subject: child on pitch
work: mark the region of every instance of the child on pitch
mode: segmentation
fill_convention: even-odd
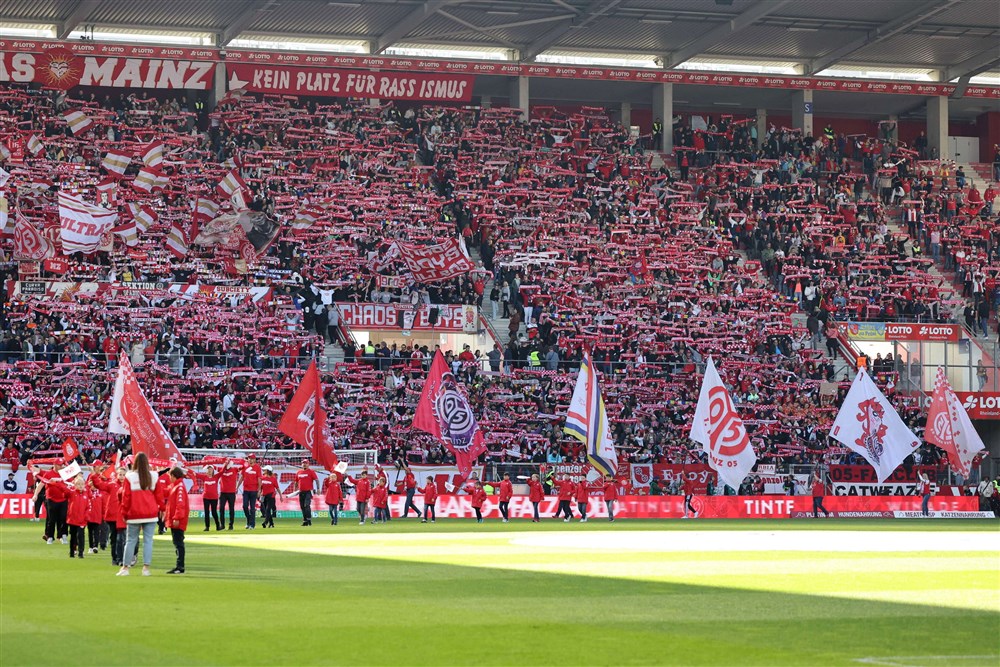
[[[72,484],[68,484],[59,480],[53,480],[49,485],[60,485],[67,496],[67,512],[66,521],[70,537],[69,545],[70,549],[69,555],[72,559],[75,553],[78,558],[84,558],[84,530],[88,523],[87,518],[89,503],[89,494],[86,488],[84,479],[81,473],[74,478]]]
[[[607,509],[610,522],[614,522],[614,509],[618,496],[617,487],[614,482],[614,480],[610,475],[606,475],[604,481],[603,494],[604,492],[604,499]]]
[[[589,485],[586,478],[582,478],[577,482],[575,492],[578,511],[581,515],[580,522],[587,522],[587,512],[589,500]]]
[[[109,528],[110,536],[112,564],[121,566],[125,542],[125,535],[126,523],[122,514],[120,504],[121,486],[124,482],[126,471],[125,467],[119,467],[116,471],[115,479],[107,480],[100,476],[92,477],[92,484],[107,496],[108,504],[105,513],[105,520]]]
[[[281,496],[278,479],[275,475],[271,466],[264,466],[260,482],[261,504],[261,512],[263,519],[262,528],[274,527],[274,520],[276,516],[276,498]]]
[[[188,495],[184,482],[185,473],[181,467],[175,467],[170,470],[169,477],[170,479],[164,517],[164,523],[170,528],[172,540],[176,554],[176,566],[166,574],[183,574],[185,570],[185,551],[184,536],[187,528],[190,511]]]
[[[433,478],[428,478],[423,488],[416,489],[424,494],[425,510],[421,522],[426,523],[430,518],[430,522],[435,523],[436,519],[435,505],[438,494],[437,486]]]
[[[482,508],[487,499],[487,495],[480,480],[477,480],[471,491],[471,504],[475,512],[477,523],[483,523]]]
[[[532,504],[533,508],[533,517],[532,522],[540,522],[539,508],[539,504],[544,498],[545,493],[544,488],[537,473],[533,474],[528,482],[529,490],[529,500]]]
[[[372,492],[371,482],[369,478],[367,469],[362,469],[359,480],[349,476],[346,478],[349,483],[355,486],[355,491],[358,515],[359,515],[359,525],[365,524],[367,513],[368,505]]]
[[[388,490],[385,478],[379,478],[376,485],[371,494],[371,502],[375,511],[374,523],[387,523],[389,513],[388,506]]]
[[[103,493],[91,484],[85,484],[88,504],[87,513],[87,534],[90,553],[97,554],[99,550],[98,546],[101,541],[101,537],[104,520],[104,504]],[[97,466],[91,476],[99,475],[101,467]]]
[[[324,497],[328,508],[331,525],[338,525],[339,511],[343,498],[343,494],[341,485],[342,479],[341,475],[336,472],[332,472],[325,479],[323,483],[324,487]]]

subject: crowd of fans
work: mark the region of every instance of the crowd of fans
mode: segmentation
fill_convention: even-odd
[[[409,425],[433,351],[418,345],[354,347],[331,303],[476,304],[511,317],[496,350],[447,351],[485,433],[491,461],[582,461],[581,447],[560,429],[584,348],[592,350],[621,460],[683,463],[699,456],[687,436],[705,359],[714,354],[761,459],[781,465],[852,460],[825,437],[851,376],[835,372],[835,321],[853,319],[948,321],[964,317],[987,334],[1000,259],[996,220],[988,192],[884,138],[802,137],[799,131],[775,128],[758,138],[755,124],[723,116],[703,131],[676,128],[677,155],[662,166],[601,110],[585,107],[574,116],[543,108],[530,120],[509,109],[373,106],[362,100],[327,104],[285,97],[230,96],[209,113],[144,95],[75,101],[8,84],[0,93],[0,143],[18,141],[35,129],[45,148],[0,163],[11,177],[0,193],[16,209],[54,243],[58,237],[57,189],[72,191],[129,217],[130,203],[152,208],[159,217],[134,246],[72,256],[59,273],[41,278],[72,284],[40,296],[10,289],[0,312],[0,435],[27,455],[73,435],[89,456],[106,456],[121,443],[105,432],[118,352],[127,353],[144,389],[178,445],[207,448],[281,448],[293,446],[275,427],[305,367],[329,342],[344,346],[345,360],[322,374],[338,447],[377,448],[385,460],[447,462],[448,452]],[[261,256],[246,258],[225,245],[191,246],[181,259],[164,245],[172,224],[189,225],[198,198],[214,198],[228,212],[215,186],[235,165],[251,191],[248,206],[279,221],[280,234]],[[460,277],[429,285],[412,281],[394,243],[431,244],[460,237],[480,266]],[[166,187],[150,193],[132,187],[138,161],[109,190],[101,160],[109,149],[139,152],[152,141],[164,142]],[[74,137],[60,115],[66,109],[83,110],[96,124]],[[903,418],[919,432],[923,414],[913,399],[894,395]],[[958,276],[954,285],[927,270],[935,259]],[[877,377],[892,390],[894,370],[888,365]],[[12,287],[19,265],[11,260],[3,268]],[[916,454],[928,463],[938,450],[927,447]],[[10,239],[2,247],[13,261]]]

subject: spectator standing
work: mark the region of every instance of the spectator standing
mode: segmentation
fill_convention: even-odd
[[[190,510],[188,495],[184,482],[185,472],[179,467],[173,467],[169,474],[171,481],[166,507],[166,522],[171,531],[171,535],[176,554],[176,566],[166,574],[183,574],[185,570],[185,558],[186,554],[184,539],[189,520]]]
[[[134,456],[132,468],[125,476],[125,482],[122,494],[122,512],[127,525],[127,536],[122,566],[116,576],[129,576],[130,568],[134,561],[130,561],[138,546],[140,532],[142,533],[143,553],[143,563],[142,576],[150,576],[150,567],[152,559],[153,542],[159,510],[159,502],[155,495],[157,475],[149,469],[148,459],[145,453],[140,452]]]

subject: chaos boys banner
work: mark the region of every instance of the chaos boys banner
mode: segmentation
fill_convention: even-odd
[[[471,100],[474,77],[470,75],[346,70],[329,68],[233,63],[226,63],[227,75],[231,89],[241,89],[253,92],[336,97],[362,97],[384,99],[449,102],[467,102]]]

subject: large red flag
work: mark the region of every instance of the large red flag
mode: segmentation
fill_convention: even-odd
[[[485,439],[466,397],[460,391],[453,375],[449,370],[442,354],[438,349],[423,388],[412,425],[416,429],[429,433],[439,440],[455,457],[460,474],[466,478],[470,475],[473,463],[486,449]]]
[[[76,459],[80,453],[75,441],[71,438],[68,438],[62,443],[63,457],[66,463],[68,463]]]
[[[328,471],[332,471],[338,462],[338,458],[330,445],[330,438],[326,412],[323,405],[322,385],[317,367],[314,360],[310,365],[279,423],[279,430],[294,441],[310,450],[314,459]]]
[[[166,464],[172,459],[185,463],[184,457],[174,443],[150,404],[144,396],[136,378],[128,356],[122,351],[119,358],[119,370],[114,389],[108,431],[112,433],[127,434],[131,436],[133,454],[143,452],[154,462]]]
[[[968,476],[971,470],[971,464],[977,453],[984,448],[984,443],[974,428],[967,412],[952,389],[943,368],[938,366],[932,398],[928,412],[924,436],[926,441],[935,445],[946,452],[952,469],[964,476]]]

